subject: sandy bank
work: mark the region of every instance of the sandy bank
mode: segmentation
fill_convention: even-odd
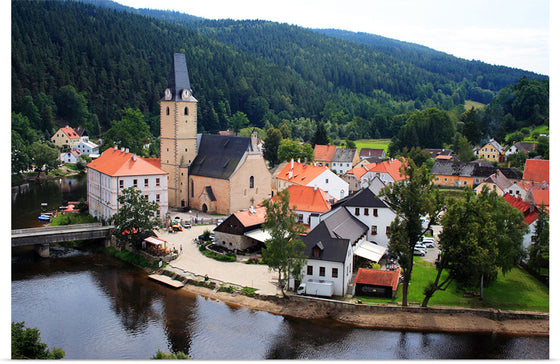
[[[347,309],[333,308],[333,306],[320,301],[296,297],[288,299],[277,299],[273,297],[263,299],[253,298],[238,294],[233,294],[222,292],[215,292],[207,288],[187,285],[183,289],[194,294],[218,300],[235,307],[243,307],[253,310],[265,311],[270,313],[308,319],[330,318],[345,323],[367,328],[378,329],[432,332],[469,333],[492,333],[525,336],[549,336],[549,320],[546,314],[545,318],[535,319],[526,319],[522,318],[494,320],[479,314],[459,309],[453,312],[438,313],[432,312],[405,312],[398,308],[390,310],[370,311],[358,305],[349,305]]]

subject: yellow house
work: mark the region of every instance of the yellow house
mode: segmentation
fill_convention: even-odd
[[[492,139],[481,147],[475,150],[475,154],[478,158],[482,159],[482,158],[492,162],[504,162],[504,157],[505,151],[499,143],[493,139]]]
[[[78,134],[74,131],[75,130],[67,125],[65,127],[61,128],[51,137],[51,141],[58,147],[62,149],[63,148],[68,148],[70,149],[76,146],[80,143],[80,138]]]

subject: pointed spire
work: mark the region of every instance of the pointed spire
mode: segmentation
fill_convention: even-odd
[[[196,101],[192,95],[192,91],[190,83],[185,54],[181,53],[174,53],[171,72],[168,81],[168,88],[165,93],[164,100],[184,101]]]

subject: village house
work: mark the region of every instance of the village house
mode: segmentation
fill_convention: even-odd
[[[511,195],[517,196],[521,197],[525,191],[520,187],[516,184],[513,183],[499,170],[485,179],[479,185],[474,188],[474,191],[478,194],[482,191],[485,186],[490,191],[496,192],[500,197],[507,193]]]
[[[70,164],[76,164],[80,158],[81,154],[78,150],[72,150],[70,151],[61,153],[59,159],[63,162],[61,163]]]
[[[506,156],[520,152],[525,153],[523,154],[528,154],[529,151],[531,151],[535,150],[537,143],[529,142],[515,142],[505,153]]]
[[[378,178],[385,186],[401,180],[406,179],[406,176],[401,174],[400,168],[402,167],[403,163],[398,159],[391,159],[380,163],[375,163],[369,164],[363,167],[354,168],[345,173],[346,174],[342,177],[349,185],[350,192],[354,192],[371,185],[375,178]]]
[[[436,160],[431,170],[433,178],[434,184],[438,186],[453,187],[463,187],[468,186],[472,188],[483,182],[487,178],[499,170],[512,183],[522,181],[522,172],[514,168],[505,168],[490,166],[485,166],[475,162],[465,162],[446,160]]]
[[[353,283],[355,296],[368,296],[390,298],[395,298],[397,294],[401,269],[399,268],[393,271],[387,271],[359,268]]]
[[[87,165],[87,196],[89,208],[89,214],[101,220],[107,220],[118,212],[119,206],[117,199],[123,189],[131,187],[137,188],[149,201],[158,203],[159,207],[156,215],[164,220],[168,211],[168,191],[167,186],[168,174],[159,167],[159,160],[145,160],[123,148],[119,149],[115,146],[104,151],[99,158],[95,159]]]
[[[249,209],[233,213],[214,229],[214,233],[217,244],[230,250],[242,250],[253,247],[262,246],[265,240],[271,237],[269,234],[263,231],[261,227],[266,218],[266,207],[260,206],[256,208],[250,207]]]
[[[364,240],[368,230],[367,226],[350,214],[347,210],[343,208],[325,218],[306,235],[301,237],[305,245],[304,254],[307,259],[307,264],[302,270],[303,277],[301,282],[296,282],[293,278],[289,280],[289,287],[294,290],[300,283],[304,283],[310,280],[316,281],[333,282],[335,296],[345,296],[349,291],[353,270],[353,256],[355,247],[360,246]]]
[[[359,153],[359,157],[360,159],[375,158],[379,160],[380,161],[386,158],[385,151],[384,149],[364,148],[362,148]]]
[[[81,140],[73,149],[79,151],[81,154],[86,155],[92,158],[95,158],[99,156],[99,145],[88,140],[88,141]]]
[[[181,53],[175,53],[167,88],[160,103],[160,113],[161,135],[160,141],[161,159],[161,168],[169,174],[169,206],[176,208],[191,208],[211,213],[228,214],[254,206],[271,196],[271,176],[266,166],[256,133],[250,137],[238,137],[230,135],[205,135],[197,134],[197,102],[192,93],[185,55]]]
[[[64,127],[59,129],[50,139],[58,148],[63,149],[70,149],[76,146],[81,141],[80,137],[73,128],[72,128],[67,125]]]
[[[331,164],[336,151],[337,147],[333,145],[321,145],[317,144],[314,148],[314,159],[313,164],[317,166],[324,166],[332,170]]]
[[[441,159],[452,160],[454,159],[453,150],[449,149],[431,149],[427,148],[423,150],[426,151],[430,154],[430,158],[433,159]]]
[[[310,216],[313,214],[321,214],[331,210],[331,204],[328,200],[328,194],[321,189],[316,187],[297,185],[291,185],[287,187],[289,194],[289,207],[298,217],[297,221],[309,227],[310,223]],[[277,200],[277,195],[273,199]]]
[[[523,236],[523,247],[527,250],[532,243],[532,237],[535,233],[536,221],[538,217],[538,207],[530,203],[517,198],[506,193],[503,197],[510,205],[523,213],[524,217],[524,222],[528,225],[529,229],[527,233]]]
[[[492,162],[504,162],[504,150],[502,146],[498,142],[493,139],[491,139],[480,147],[475,149],[474,153],[478,158],[482,158]]]
[[[349,149],[337,148],[333,157],[331,165],[331,170],[340,175],[342,175],[352,168],[356,164],[360,161],[359,156],[356,149]]]
[[[387,248],[389,243],[388,233],[390,229],[390,225],[394,221],[396,214],[382,200],[378,198],[370,188],[364,188],[359,191],[340,200],[333,204],[330,211],[321,215],[320,219],[326,219],[332,214],[336,213],[337,209],[345,209],[357,219],[363,223],[368,227],[367,234],[367,241],[373,242],[378,245]],[[315,227],[311,224],[311,228]]]
[[[327,193],[329,200],[334,199],[340,199],[348,196],[348,183],[343,180],[334,173],[326,166],[316,166],[305,163],[294,162],[293,160],[286,164],[283,169],[277,172],[274,182],[275,190],[279,192],[291,185],[298,185],[316,187],[321,189]]]

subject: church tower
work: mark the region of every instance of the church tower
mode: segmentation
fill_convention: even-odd
[[[168,86],[160,103],[160,141],[161,169],[169,173],[168,190],[168,199],[169,207],[188,207],[188,168],[197,155],[197,100],[193,97],[187,68],[185,55],[181,53],[174,53],[171,73],[168,82]]]

